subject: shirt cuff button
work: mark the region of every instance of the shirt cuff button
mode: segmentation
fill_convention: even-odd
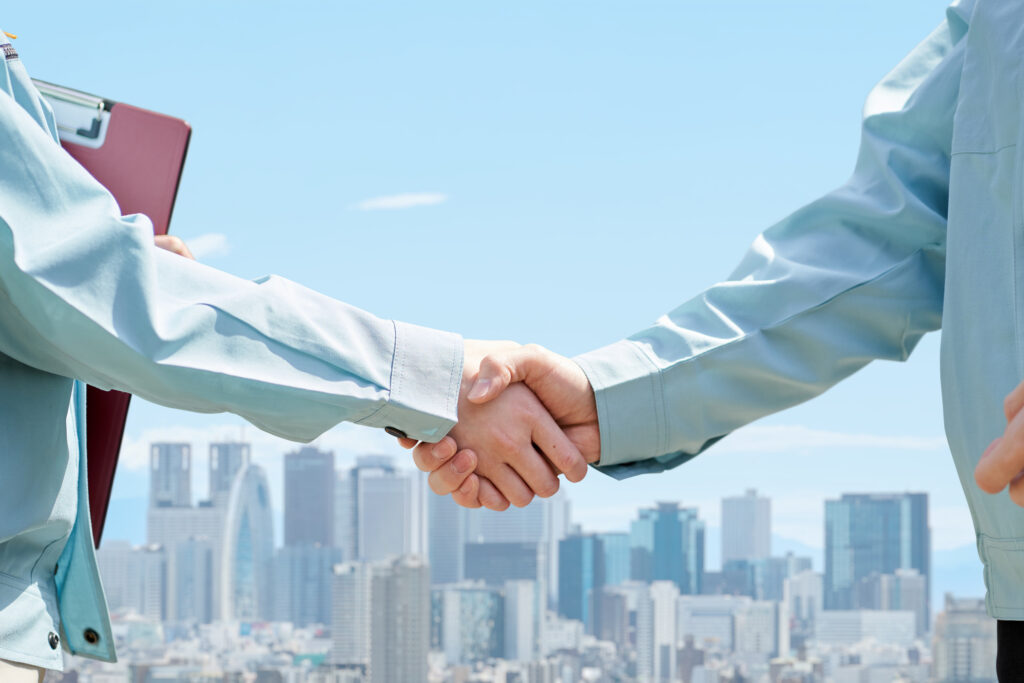
[[[56,650],[59,644],[59,636],[54,632],[50,632],[48,635],[48,644],[52,650]]]
[[[99,635],[93,628],[88,628],[84,630],[83,636],[86,642],[91,645],[96,645],[100,639]]]
[[[386,433],[394,437],[403,439],[408,438],[407,434],[403,431],[395,427],[388,426],[383,429]]]

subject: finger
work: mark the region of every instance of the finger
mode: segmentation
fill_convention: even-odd
[[[1007,427],[1003,437],[994,440],[978,463],[975,470],[975,480],[980,488],[989,493],[997,493],[1007,486],[1010,482],[1024,467],[1024,422],[1020,413]]]
[[[504,463],[499,462],[485,475],[506,500],[517,507],[524,507],[530,503],[535,495],[513,468]],[[534,457],[539,460],[539,456],[534,451]]]
[[[426,472],[433,472],[454,457],[458,449],[457,444],[453,438],[446,436],[438,444],[421,443],[413,449],[413,460],[419,470]]]
[[[442,466],[431,472],[428,478],[428,484],[433,492],[442,496],[447,495],[459,489],[465,480],[473,471],[477,464],[476,454],[470,450],[461,450],[446,465]]]
[[[537,375],[549,371],[553,365],[548,360],[548,350],[532,344],[501,352],[493,353],[484,358],[481,362],[477,377],[467,396],[468,401],[481,404],[497,397],[510,383],[535,380]]]
[[[1009,488],[1009,495],[1012,501],[1018,505],[1024,507],[1024,471],[1017,474],[1011,482]]]
[[[509,508],[510,503],[501,493],[498,489],[488,478],[477,475],[479,482],[479,492],[478,497],[482,506],[494,511],[503,511]]]
[[[572,482],[580,482],[585,476],[588,469],[586,461],[578,449],[548,414],[542,414],[534,425],[531,437],[534,443],[545,457]],[[527,479],[534,491],[542,497],[547,497]],[[517,471],[524,475],[517,465]],[[555,494],[556,489],[549,494]]]
[[[1024,382],[1021,382],[1004,400],[1004,412],[1007,422],[1011,421],[1024,407]]]
[[[401,447],[408,450],[413,448],[419,443],[417,440],[408,438],[398,438],[398,442]]]
[[[600,438],[599,427],[595,422],[581,425],[575,425],[563,428],[565,434],[581,453],[584,459],[587,463],[592,464],[599,462],[600,458]]]
[[[481,503],[479,498],[480,478],[476,474],[470,473],[459,488],[452,493],[452,498],[458,505],[468,508],[481,508]]]
[[[153,238],[156,246],[194,261],[195,258],[183,240],[175,236],[167,235],[158,235]]]

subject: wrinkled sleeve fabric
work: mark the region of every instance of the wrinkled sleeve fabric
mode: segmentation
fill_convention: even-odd
[[[46,128],[45,111],[34,117],[20,100],[26,85],[8,71],[7,88],[0,88],[0,352],[38,369],[79,379],[98,387],[120,389],[167,406],[195,411],[236,413],[271,434],[307,442],[340,421],[401,429],[414,439],[436,442],[455,424],[463,356],[461,339],[455,335],[379,318],[276,276],[250,282],[154,248],[150,221],[141,215],[122,217],[114,198],[60,148]]]
[[[617,478],[676,467],[746,423],[812,398],[876,358],[904,360],[922,336],[940,326],[944,285],[945,233],[953,117],[958,94],[969,6],[960,2],[947,11],[946,20],[870,92],[864,108],[861,146],[853,175],[843,186],[806,206],[759,235],[728,280],[715,285],[659,319],[655,325],[624,340],[575,358],[595,388],[602,450],[598,468]]]

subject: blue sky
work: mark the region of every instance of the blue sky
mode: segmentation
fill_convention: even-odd
[[[519,0],[514,3],[422,2],[108,2],[88,12],[78,2],[22,3],[6,8],[2,19],[32,75],[188,119],[195,130],[171,231],[194,241],[209,264],[249,278],[275,272],[385,316],[460,332],[469,337],[531,340],[570,355],[620,339],[729,273],[750,240],[765,227],[846,179],[854,163],[863,98],[873,85],[943,18],[943,2],[617,2]],[[570,491],[578,519],[591,528],[624,528],[636,507],[667,499],[698,505],[711,524],[717,524],[719,497],[756,487],[774,498],[776,533],[820,547],[823,499],[850,490],[924,490],[931,493],[936,548],[956,548],[974,541],[967,510],[942,437],[936,335],[930,335],[907,364],[877,363],[820,399],[742,430],[693,462],[668,474],[616,483],[596,473]],[[145,490],[145,443],[170,436],[193,439],[202,454],[206,440],[243,433],[234,417],[193,415],[135,402],[116,497],[135,499]],[[367,430],[343,427],[322,439],[345,459],[363,450],[393,450],[390,442]],[[280,455],[292,446],[257,434],[247,430],[279,491]]]

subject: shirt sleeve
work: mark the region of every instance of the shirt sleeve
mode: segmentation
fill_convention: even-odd
[[[864,109],[861,147],[854,172],[845,185],[806,206],[759,235],[728,280],[715,285],[662,317],[651,327],[621,341],[575,358],[595,388],[602,450],[599,468],[618,478],[667,469],[682,464],[740,426],[813,397],[876,358],[904,360],[925,332],[940,327],[944,282],[945,244],[951,139],[969,11],[963,3],[949,8],[946,20],[870,92]]]
[[[262,429],[288,439],[308,441],[340,421],[400,429],[414,439],[438,441],[455,424],[464,350],[459,336],[380,318],[279,277],[248,281],[154,248],[151,222],[141,215],[123,217],[113,197],[54,142],[52,122],[18,62],[7,62],[7,88],[0,86],[0,352],[37,369],[76,378],[101,388],[121,389],[166,406],[195,411],[236,413]]]

